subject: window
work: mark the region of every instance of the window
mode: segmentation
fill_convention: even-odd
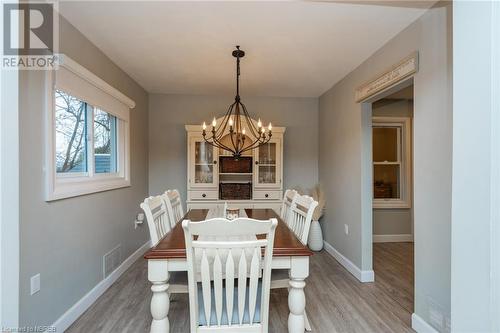
[[[106,112],[99,109],[94,109],[94,125],[93,129],[94,137],[94,167],[95,173],[117,173],[116,129],[117,118],[114,116]]]
[[[373,201],[374,208],[407,208],[411,207],[411,163],[410,118],[382,117],[373,117],[372,139],[373,145],[373,180],[374,184]]]
[[[94,169],[94,173],[117,173],[117,132],[116,128],[117,118],[114,116],[102,110],[93,107],[89,104],[61,90],[55,89],[55,118],[56,140],[56,173],[63,174],[87,173],[89,169],[87,156],[89,151],[93,151]],[[93,140],[89,140],[87,129],[89,125],[87,119],[92,119],[93,133]]]
[[[83,173],[87,172],[87,147],[86,143],[87,133],[87,104],[84,102],[60,90],[55,90],[55,119],[56,141],[56,172],[61,174],[68,173]]]
[[[46,167],[47,179],[47,201],[54,200],[118,188],[130,185],[129,174],[129,108],[134,106],[134,102],[68,58],[64,58],[65,62],[53,73],[48,73],[47,138]]]

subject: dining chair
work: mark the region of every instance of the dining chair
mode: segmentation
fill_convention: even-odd
[[[170,219],[168,215],[165,201],[160,194],[159,196],[151,196],[145,199],[140,205],[145,214],[147,221],[152,244],[154,247],[171,229]],[[185,272],[174,272],[170,275],[170,279],[169,281],[170,285],[168,292],[173,294],[178,293],[187,293],[188,289],[187,284],[187,276]]]
[[[169,216],[170,223],[172,228],[179,222],[181,221],[184,216],[183,206],[180,194],[178,190],[174,189],[175,190],[169,190],[165,192],[163,196],[167,209]]]
[[[141,209],[144,211],[147,221],[152,244],[153,246],[157,244],[171,229],[171,226],[167,212],[167,208],[165,203],[160,196],[150,196],[143,201],[140,205]]]
[[[290,210],[287,217],[287,223],[289,228],[291,229],[302,244],[307,245],[308,236],[311,222],[314,211],[318,204],[311,196],[296,194],[291,201]],[[279,270],[273,270],[271,281],[271,289],[289,288],[289,274],[287,270],[277,269]],[[304,311],[305,323],[305,327],[307,331],[311,331],[311,326],[306,313]]]
[[[182,222],[185,236],[189,293],[190,321],[191,332],[253,332],[268,333],[271,265],[275,230],[277,225],[277,219],[262,221],[246,218],[238,218],[232,221],[222,218],[216,218],[198,222],[193,222],[186,220]],[[256,235],[265,235],[265,238],[257,238]],[[262,259],[262,249],[265,253]]]
[[[284,194],[283,201],[280,214],[281,219],[288,225],[288,218],[290,215],[290,211],[294,201],[298,194],[299,193],[295,190],[291,189],[287,189]]]
[[[319,203],[310,196],[306,195],[297,195],[294,200],[292,204],[288,218],[288,224],[290,228],[295,234],[300,241],[305,245],[307,245],[307,242],[311,223],[313,214]]]

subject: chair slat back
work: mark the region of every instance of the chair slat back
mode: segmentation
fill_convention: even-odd
[[[291,214],[290,213],[292,205],[295,199],[298,195],[298,194],[297,190],[287,189],[284,194],[280,217],[281,217],[283,221],[289,225],[289,219]]]
[[[240,329],[254,328],[253,332],[267,332],[272,253],[275,229],[277,225],[277,219],[262,221],[245,218],[238,218],[232,221],[222,218],[216,218],[200,222],[193,222],[186,220],[182,222],[185,236],[188,268],[188,280],[190,308],[191,332],[197,332],[208,328],[228,332],[228,328],[236,332]],[[198,292],[202,295],[203,308],[199,314],[200,305]],[[257,307],[260,302],[259,321],[255,322]],[[266,235],[265,238],[257,239],[256,235]],[[205,319],[200,321],[200,316]]]
[[[172,228],[184,217],[184,213],[183,208],[181,197],[177,189],[171,190],[166,191],[163,197],[165,201],[167,209],[169,216],[170,223]]]
[[[292,205],[289,218],[289,222],[288,224],[290,228],[304,245],[308,244],[307,243],[309,231],[313,213],[315,209],[318,204],[312,197],[305,195],[297,195]]]
[[[145,214],[147,221],[151,239],[153,245],[155,245],[171,230],[171,226],[169,222],[166,205],[160,196],[152,196],[145,199],[140,205]]]

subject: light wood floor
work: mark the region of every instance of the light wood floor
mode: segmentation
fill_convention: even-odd
[[[376,283],[361,283],[348,272],[334,259],[324,251],[311,257],[310,276],[307,280],[306,295],[308,313],[314,332],[371,332],[413,332],[410,327],[410,320],[413,309],[413,243],[378,243],[373,246]],[[147,265],[145,260],[141,258],[111,287],[69,328],[66,332],[149,332],[151,318],[149,307],[151,297],[150,286],[147,280]],[[269,332],[287,332],[288,305],[286,289],[271,291]],[[169,317],[172,332],[189,332],[188,295],[172,295]]]

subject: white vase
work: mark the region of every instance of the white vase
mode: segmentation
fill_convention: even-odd
[[[309,234],[308,245],[311,250],[316,251],[321,251],[323,247],[323,239],[321,226],[317,220],[313,220],[311,223]]]

